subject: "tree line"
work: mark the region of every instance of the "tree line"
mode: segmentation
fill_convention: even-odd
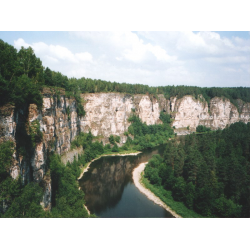
[[[41,91],[44,86],[47,86],[55,88],[64,88],[69,96],[73,96],[76,98],[79,105],[79,114],[84,115],[85,113],[81,104],[80,95],[82,93],[116,92],[132,94],[151,94],[155,95],[162,94],[168,99],[174,96],[181,98],[186,95],[192,95],[197,99],[201,94],[209,104],[211,98],[218,97],[224,97],[229,99],[234,105],[238,106],[237,99],[241,99],[245,102],[250,102],[250,88],[244,87],[219,88],[219,87],[204,88],[193,86],[163,86],[153,87],[141,84],[133,84],[113,82],[96,79],[92,79],[83,77],[79,79],[73,78],[69,78],[59,72],[52,71],[49,67],[44,68],[40,59],[36,57],[35,53],[31,47],[27,48],[27,49],[23,47],[18,51],[12,46],[0,39],[0,106],[10,102],[14,103],[17,106],[26,103],[34,103],[41,107],[42,101]]]
[[[192,95],[197,99],[201,94],[205,99],[209,103],[212,98],[217,97],[224,97],[229,99],[233,104],[238,105],[236,101],[238,98],[246,102],[250,102],[250,88],[244,87],[228,87],[224,88],[214,87],[206,88],[208,87],[184,86],[165,86],[151,87],[147,85],[139,84],[135,84],[121,83],[106,81],[98,79],[92,79],[83,77],[79,79],[73,78],[69,79],[69,83],[71,88],[75,88],[79,89],[81,93],[88,93],[111,92],[118,92],[132,94],[154,94],[152,95],[162,94],[168,99],[171,97],[181,98],[186,95]]]

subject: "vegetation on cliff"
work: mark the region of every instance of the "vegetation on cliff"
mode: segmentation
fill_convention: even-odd
[[[151,87],[147,85],[139,84],[133,84],[121,83],[105,81],[98,79],[91,79],[83,77],[79,79],[73,78],[69,79],[70,86],[79,89],[83,93],[88,93],[111,92],[118,92],[132,94],[151,94],[155,95],[160,94],[164,94],[167,99],[177,96],[177,98],[181,98],[186,95],[191,95],[198,99],[199,95],[202,95],[209,104],[211,98],[218,97],[223,97],[228,98],[237,108],[237,104],[236,100],[240,99],[246,102],[250,102],[250,88],[244,87],[231,87],[221,88],[217,87],[205,88],[190,86],[167,86]]]
[[[204,125],[198,125],[196,128],[196,132],[199,133],[203,133],[211,131],[211,128],[203,126]]]
[[[31,46],[27,49],[23,47],[18,51],[12,46],[0,39],[0,106],[8,103],[12,103],[19,108],[24,105],[35,104],[41,109],[43,102],[41,93],[44,86],[48,86],[55,89],[59,87],[66,89],[66,95],[75,97],[77,104],[77,111],[79,116],[84,116],[85,112],[82,105],[79,90],[70,87],[69,80],[67,77],[58,72],[51,71],[49,68],[44,69],[41,60],[37,58]]]
[[[129,118],[129,122],[131,122],[131,124],[128,129],[128,133],[132,135],[135,139],[133,141],[129,135],[128,134],[127,140],[125,144],[125,146],[130,147],[128,146],[133,145],[132,148],[136,150],[141,150],[145,148],[152,148],[156,146],[157,145],[165,143],[169,138],[174,136],[174,132],[170,125],[170,119],[167,118],[167,113],[164,117],[164,115],[161,115],[160,119],[161,118],[163,122],[163,124],[150,125],[147,125],[140,120],[140,118],[135,115],[133,115]]]
[[[20,176],[16,180],[11,177],[9,173],[10,168],[12,164],[12,157],[14,150],[14,146],[13,142],[8,141],[0,144],[0,217],[4,217],[9,218],[13,217],[16,218],[24,218],[33,217],[37,218],[42,217],[47,217],[48,213],[43,210],[40,204],[41,199],[43,194],[43,189],[39,184],[32,182],[26,185],[23,184]]]
[[[246,124],[240,122],[231,125],[229,128],[201,135],[187,135],[184,140],[179,141],[173,140],[167,143],[163,159],[158,155],[151,159],[145,170],[145,177],[149,180],[152,185],[158,187],[158,190],[164,190],[171,191],[175,201],[183,202],[186,207],[206,217],[249,217],[250,203],[250,123]],[[165,191],[162,191],[163,197]]]

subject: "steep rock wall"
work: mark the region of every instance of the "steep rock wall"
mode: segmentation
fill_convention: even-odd
[[[201,125],[209,127],[212,129],[224,129],[226,126],[236,122],[241,121],[246,123],[250,121],[250,103],[244,103],[240,100],[238,100],[239,105],[239,111],[228,99],[219,97],[215,97],[210,100],[210,108],[207,103],[202,96],[199,96],[198,100],[191,96],[184,96],[184,97],[175,101],[173,105],[174,107],[172,114],[174,120],[173,125],[176,129],[176,132],[180,134],[184,133],[188,133],[194,131],[198,125]],[[185,130],[181,130],[186,128],[188,127],[190,131]]]
[[[31,104],[25,107],[21,107],[15,111],[14,106],[8,105],[1,107],[0,114],[0,124],[1,140],[11,140],[14,142],[17,149],[13,154],[14,162],[10,170],[10,173],[13,178],[17,178],[20,173],[23,182],[35,181],[43,184],[44,190],[44,195],[42,203],[41,203],[45,209],[50,209],[51,203],[51,180],[49,174],[46,175],[48,169],[47,164],[48,151],[54,151],[61,155],[69,151],[70,149],[71,142],[79,132],[79,119],[76,112],[77,108],[75,99],[66,98],[64,94],[60,94],[56,96],[47,91],[44,95],[43,100],[43,106],[42,110],[38,110],[36,104]],[[25,145],[24,141],[30,141],[30,133],[29,129],[33,121],[39,121],[40,129],[43,135],[42,141],[36,143],[32,147],[26,146],[26,154],[23,155],[21,148],[17,145]]]
[[[108,137],[111,135],[117,135],[121,136],[121,140],[124,144],[127,138],[123,135],[125,131],[127,131],[130,124],[128,118],[135,112],[140,118],[144,122],[148,125],[153,124],[162,123],[159,119],[160,113],[163,109],[168,110],[168,103],[163,95],[159,95],[158,99],[151,97],[151,98],[147,95],[130,95],[119,93],[94,93],[92,94],[83,94],[82,97],[84,100],[84,107],[86,114],[84,118],[82,118],[80,123],[81,131],[87,131],[91,130],[92,134],[96,136],[103,136],[103,143],[108,143]]]

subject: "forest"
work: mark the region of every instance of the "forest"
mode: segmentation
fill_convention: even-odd
[[[128,120],[132,123],[125,134],[127,141],[122,147],[118,147],[120,140],[119,136],[111,135],[109,139],[110,143],[104,146],[90,133],[81,133],[72,144],[72,147],[83,147],[85,153],[70,164],[63,165],[59,156],[50,151],[49,156],[47,175],[52,177],[52,211],[44,211],[40,205],[44,189],[43,183],[23,183],[20,177],[15,180],[11,178],[9,171],[12,164],[12,157],[14,150],[14,144],[10,141],[1,141],[0,146],[0,217],[89,217],[84,205],[84,192],[78,189],[77,179],[81,171],[81,167],[96,157],[106,153],[141,150],[165,143],[172,138],[166,145],[164,157],[154,156],[145,169],[145,176],[153,185],[161,187],[165,190],[170,190],[174,199],[181,202],[190,209],[206,217],[250,217],[250,211],[250,158],[249,154],[250,140],[250,125],[241,123],[234,124],[224,130],[212,131],[203,127],[196,127],[201,134],[186,136],[184,141],[173,140],[174,133],[171,127],[171,116],[161,111],[160,118],[163,123],[158,125],[145,125],[134,113]],[[33,103],[37,105],[38,109],[42,109],[42,93],[44,86],[57,91],[64,89],[67,96],[76,98],[77,104],[77,112],[80,117],[85,115],[80,94],[85,93],[110,92],[119,92],[131,94],[148,94],[155,95],[162,94],[168,99],[174,96],[180,98],[187,94],[198,98],[201,93],[207,101],[216,96],[227,98],[237,106],[237,98],[250,103],[250,88],[239,87],[233,88],[204,88],[188,86],[175,86],[153,87],[141,84],[120,83],[86,78],[70,78],[43,66],[41,60],[37,58],[32,48],[22,48],[18,51],[13,47],[0,39],[0,106],[10,103],[17,109]],[[32,149],[37,141],[42,141],[42,135],[38,123],[34,122],[28,127],[30,135],[25,134],[18,141],[22,144],[17,146],[19,153],[25,156],[25,151]]]
[[[250,216],[250,123],[246,124],[238,122],[223,130],[212,131],[201,134],[193,134],[185,136],[185,138],[172,140],[166,144],[165,152],[163,158],[158,155],[154,156],[149,162],[145,170],[145,177],[155,186],[161,187],[165,190],[171,191],[173,200],[181,202],[188,208],[205,217],[243,217],[245,218]]]

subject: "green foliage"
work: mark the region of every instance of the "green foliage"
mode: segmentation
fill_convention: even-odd
[[[134,144],[133,149],[137,150],[141,150],[145,148],[152,148],[167,141],[169,138],[173,136],[173,131],[169,124],[165,123],[156,125],[146,125],[146,123],[142,123],[140,119],[140,118],[135,115],[133,115],[127,120],[132,123],[131,124],[128,129],[128,132],[132,135],[134,135],[134,140],[130,140],[128,136],[126,144],[129,145]]]
[[[160,113],[160,117],[159,118],[162,122],[167,124],[171,122],[171,118],[169,114],[165,113],[162,111]]]
[[[36,143],[42,141],[43,137],[43,133],[40,130],[40,124],[38,120],[34,120],[29,127],[29,134],[30,134],[33,147],[34,147]]]
[[[198,125],[196,128],[196,132],[202,133],[211,131],[211,128],[206,127],[201,125]]]
[[[114,140],[115,138],[115,142],[120,143],[120,136],[115,136]]]
[[[105,81],[98,79],[91,79],[82,77],[81,79],[71,78],[69,81],[70,86],[80,90],[82,94],[83,93],[113,92],[118,92],[132,94],[145,94],[156,95],[163,94],[168,100],[170,97],[177,96],[179,99],[186,95],[191,95],[195,98],[198,99],[201,94],[208,103],[209,103],[212,98],[217,97],[223,97],[228,98],[237,108],[237,99],[240,99],[246,102],[250,102],[250,88],[245,87],[219,88],[220,87],[205,88],[190,86],[169,86],[155,87],[151,87],[147,85],[137,84],[133,84],[121,83]]]
[[[160,178],[158,173],[158,169],[154,168],[148,167],[147,168],[145,171],[145,177],[149,179],[150,183],[152,183],[154,185],[160,186],[161,184],[161,178]]]
[[[7,177],[12,161],[12,157],[14,150],[14,143],[11,141],[5,141],[7,142],[0,143],[0,181],[1,181]]]
[[[88,213],[84,207],[84,195],[83,191],[78,189],[78,182],[76,181],[80,173],[79,163],[76,160],[71,164],[68,163],[66,166],[62,164],[59,156],[53,153],[50,157],[50,162],[49,166],[51,171],[52,185],[52,190],[54,191],[52,194],[52,217],[68,217],[73,218],[84,217],[88,217]]]
[[[16,218],[41,218],[46,216],[46,213],[42,208],[40,204],[43,192],[42,188],[37,184],[33,182],[27,184],[23,189],[20,196],[16,197],[7,211],[4,215],[4,217],[9,218],[13,217]]]
[[[115,143],[115,139],[113,135],[110,135],[109,140],[110,143],[114,145]]]
[[[104,147],[104,151],[107,152],[108,152],[112,149],[111,148],[110,144],[106,144]]]
[[[30,183],[23,187],[20,176],[15,180],[11,177],[9,173],[9,169],[12,163],[12,157],[14,149],[14,145],[12,141],[8,141],[0,144],[0,217],[4,217],[8,218],[15,217],[21,218],[36,217],[45,217],[47,213],[45,213],[40,205],[43,190],[39,185],[34,183]]]
[[[16,107],[21,105],[33,103],[37,105],[39,109],[42,108],[42,97],[40,91],[41,87],[44,83],[43,72],[43,67],[40,59],[35,56],[34,51],[30,47],[26,49],[22,47],[18,52],[12,46],[7,44],[0,40],[0,63],[1,67],[0,72],[0,105],[3,105],[9,102],[15,103]]]
[[[20,106],[33,103],[37,105],[40,110],[43,104],[41,92],[42,88],[44,85],[56,88],[60,87],[66,89],[66,95],[75,97],[77,105],[77,112],[80,117],[84,117],[85,113],[80,95],[80,90],[74,86],[70,85],[67,77],[58,72],[51,71],[48,67],[45,70],[40,59],[36,57],[32,48],[31,47],[27,48],[22,47],[18,52],[14,47],[0,40],[0,106],[1,106],[10,102],[14,103],[16,107],[20,107]]]
[[[206,217],[249,217],[250,205],[250,192],[249,188],[250,184],[250,123],[246,124],[239,122],[232,125],[226,129],[208,133],[200,134],[193,134],[185,136],[185,140],[176,141],[172,140],[167,143],[163,159],[157,156],[151,159],[145,169],[145,177],[149,180],[151,184],[158,186],[172,192],[172,196],[175,201],[179,201],[189,208]],[[161,183],[156,179],[161,178]]]
[[[0,143],[0,217],[4,210],[3,203],[6,206],[10,206],[14,199],[20,195],[21,185],[21,183],[20,178],[16,180],[12,179],[9,173],[10,168],[12,164],[12,157],[14,150],[14,143],[10,141],[8,141]]]
[[[68,107],[66,107],[66,113],[68,117],[68,120],[70,120],[70,108]]]
[[[112,149],[112,152],[119,152],[119,149],[116,143],[115,143]]]
[[[181,216],[185,218],[199,218],[203,217],[192,210],[187,208],[183,203],[184,202],[175,201],[172,196],[172,192],[170,191],[165,190],[162,186],[154,185],[151,184],[148,179],[144,176],[142,176],[142,182],[144,186],[150,190],[157,196],[174,211]]]

